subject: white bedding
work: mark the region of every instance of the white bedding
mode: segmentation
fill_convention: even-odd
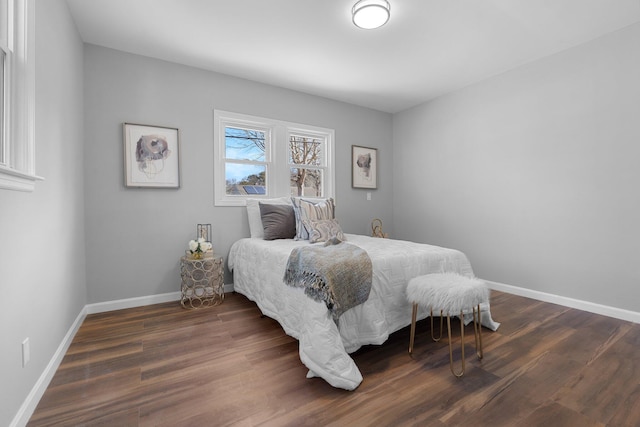
[[[319,376],[335,387],[352,390],[362,382],[362,375],[349,355],[364,345],[385,343],[391,333],[411,324],[411,306],[406,299],[406,288],[408,280],[419,275],[452,271],[469,276],[473,276],[472,268],[466,256],[461,251],[405,241],[346,234],[347,241],[366,250],[371,258],[373,267],[373,281],[370,296],[366,302],[345,312],[336,325],[324,303],[315,301],[305,295],[303,289],[285,285],[283,281],[284,272],[290,252],[294,247],[308,245],[309,241],[298,241],[287,239],[269,241],[248,238],[237,241],[230,249],[228,264],[234,275],[234,290],[255,301],[262,312],[280,323],[287,334],[299,340],[300,359],[310,371],[308,377]],[[495,331],[500,323],[493,322],[488,305],[482,308],[482,324]],[[426,311],[419,311],[420,320],[428,315]]]

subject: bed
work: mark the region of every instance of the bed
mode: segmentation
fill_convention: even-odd
[[[372,285],[368,300],[342,314],[336,323],[324,303],[313,300],[305,294],[303,289],[286,285],[283,280],[288,259],[293,249],[300,246],[323,243],[312,243],[308,240],[292,238],[265,240],[261,238],[244,238],[234,243],[229,252],[228,265],[234,276],[234,289],[256,303],[262,313],[278,321],[287,334],[299,340],[299,355],[302,362],[309,370],[307,377],[321,377],[334,387],[350,390],[355,390],[364,379],[350,355],[364,345],[382,345],[392,333],[410,324],[411,320],[411,305],[406,300],[405,294],[407,283],[411,278],[429,273],[454,272],[473,277],[473,270],[467,257],[458,250],[400,240],[377,238],[352,234],[342,234],[345,241],[366,250],[371,260],[372,270]],[[499,325],[491,317],[490,309],[487,305],[481,307],[481,322],[485,326],[495,331]],[[424,310],[418,313],[420,319],[427,317],[428,313]]]

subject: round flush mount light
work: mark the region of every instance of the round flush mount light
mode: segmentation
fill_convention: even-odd
[[[354,24],[358,27],[364,29],[373,29],[381,27],[389,20],[390,14],[390,3],[386,0],[360,0],[352,7],[352,19]]]

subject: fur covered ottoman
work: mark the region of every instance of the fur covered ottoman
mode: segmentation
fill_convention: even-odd
[[[461,377],[464,373],[465,367],[464,344],[464,312],[471,312],[473,316],[474,331],[477,357],[483,359],[480,317],[480,304],[489,302],[489,291],[485,283],[481,280],[460,275],[456,273],[438,273],[419,276],[410,280],[407,286],[407,300],[413,304],[409,353],[412,354],[414,341],[417,312],[419,305],[430,309],[432,339],[437,342],[433,330],[433,311],[439,312],[441,320],[440,327],[440,337],[442,336],[443,322],[443,315],[447,315],[447,324],[451,372],[457,377]],[[456,373],[453,367],[453,361],[450,318],[451,315],[459,316],[461,327],[461,348],[462,368],[460,372]]]

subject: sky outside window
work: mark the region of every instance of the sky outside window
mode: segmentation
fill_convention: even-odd
[[[265,146],[266,134],[264,131],[235,127],[225,127],[225,158],[229,160],[237,160],[253,162],[264,162],[266,157],[265,154]],[[254,164],[226,162],[225,169],[225,178],[227,182],[239,182],[251,175],[265,174],[266,168],[263,164],[258,165]]]

